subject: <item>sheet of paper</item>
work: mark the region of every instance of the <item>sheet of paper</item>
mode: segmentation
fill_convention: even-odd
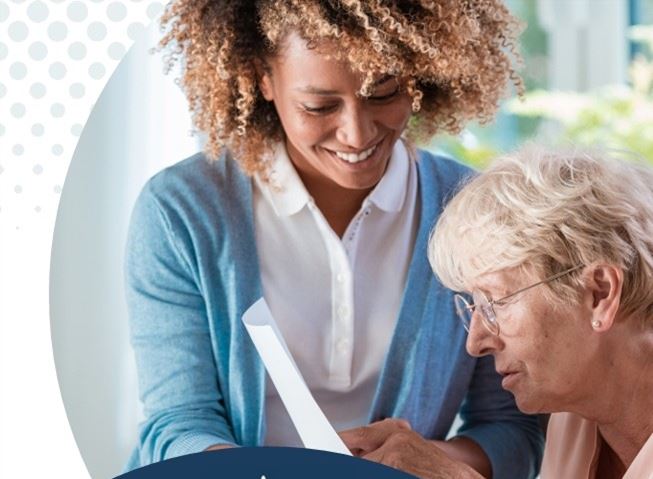
[[[352,455],[335,431],[311,394],[292,357],[265,301],[262,297],[248,309],[243,316],[242,320],[276,388],[305,447],[350,455]]]

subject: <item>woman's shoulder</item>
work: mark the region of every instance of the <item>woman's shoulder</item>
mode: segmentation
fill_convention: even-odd
[[[448,198],[459,188],[477,173],[472,168],[459,162],[453,158],[444,154],[431,152],[426,150],[417,149],[417,164],[419,175],[420,183],[422,187],[423,194],[429,196],[429,199],[438,199],[438,197]]]
[[[165,218],[164,224],[181,229],[198,229],[210,224],[214,227],[226,224],[229,218],[246,215],[251,205],[251,183],[249,177],[242,173],[235,161],[225,155],[215,160],[210,160],[201,152],[160,171],[147,181],[136,202],[132,215],[136,224],[145,224],[157,218]]]
[[[191,268],[199,268],[199,257],[227,258],[234,257],[234,247],[249,252],[255,243],[252,228],[252,199],[250,178],[241,172],[235,161],[229,158],[223,158],[213,161],[208,160],[204,154],[196,154],[165,169],[153,176],[144,186],[132,210],[129,232],[130,261],[134,264],[142,264],[144,258],[156,256],[151,250],[158,246],[164,252],[172,248]],[[232,240],[238,237],[238,243]],[[162,257],[169,253],[160,253]]]
[[[435,173],[436,172],[442,175],[449,175],[459,177],[461,176],[474,174],[474,170],[470,167],[462,163],[451,156],[441,152],[434,152],[422,149],[417,149],[418,166],[422,169],[427,169],[431,172]]]
[[[245,176],[239,169],[236,163],[227,154],[223,154],[218,158],[214,160],[209,159],[204,153],[200,152],[163,169],[150,178],[145,185],[144,190],[156,196],[167,197],[172,195],[176,197],[195,196],[207,193],[214,195],[218,192],[225,192],[245,186],[248,182]]]

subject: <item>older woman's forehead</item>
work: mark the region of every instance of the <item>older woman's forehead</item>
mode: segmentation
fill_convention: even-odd
[[[524,274],[521,268],[513,267],[482,274],[472,279],[468,282],[470,291],[476,289],[483,291],[502,293],[510,293],[516,288],[520,286],[524,279]]]

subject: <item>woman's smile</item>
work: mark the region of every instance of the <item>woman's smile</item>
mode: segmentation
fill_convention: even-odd
[[[267,59],[269,69],[262,72],[260,87],[265,99],[274,103],[284,130],[289,156],[310,193],[314,195],[326,185],[339,187],[344,195],[352,193],[356,199],[362,193],[369,192],[380,180],[385,172],[394,145],[404,130],[412,113],[410,98],[394,77],[384,75],[376,82],[373,94],[368,97],[360,96],[362,77],[351,69],[349,65],[324,54],[338,47],[327,42],[320,45],[320,51],[309,47],[297,34],[288,34],[283,52]],[[312,105],[309,114],[304,105]]]
[[[373,145],[373,146],[358,153],[352,152],[342,152],[338,151],[332,152],[339,158],[351,164],[355,164],[364,161],[372,155],[375,150],[377,145]]]
[[[342,149],[338,149],[322,148],[329,156],[333,160],[341,167],[353,172],[363,170],[373,166],[390,157],[391,149],[387,147],[385,137],[365,149],[354,151]]]

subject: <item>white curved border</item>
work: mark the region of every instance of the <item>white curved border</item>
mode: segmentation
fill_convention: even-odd
[[[50,248],[60,192],[81,128],[106,82],[137,34],[161,9],[161,2],[148,0],[119,1],[0,0],[0,131],[0,307],[0,477],[49,477],[84,478],[88,475],[70,430],[61,399],[54,366],[50,336],[48,298]],[[92,40],[87,32],[92,22],[104,23],[107,35],[101,40]],[[54,41],[48,31],[54,22],[65,24],[66,39]],[[40,60],[31,57],[29,46],[40,41],[47,46],[47,56]],[[76,41],[87,47],[84,59],[76,60],[68,51]],[[51,65],[58,62],[65,66],[67,73],[63,79],[52,78],[49,72]],[[92,79],[89,70],[91,63],[101,63],[106,71],[101,79]],[[34,98],[29,89],[36,82],[42,83],[46,91],[44,97]],[[53,103],[65,104],[65,115],[55,118],[50,112]],[[36,123],[43,125],[44,134],[36,135],[32,130]],[[12,113],[21,109],[18,104],[24,105],[25,115],[17,117]],[[81,88],[73,84],[83,85],[84,96],[70,93]],[[59,156],[53,152],[53,145],[62,145]],[[47,11],[46,19],[41,15],[44,4]],[[27,71],[25,77],[20,74],[21,68]]]

